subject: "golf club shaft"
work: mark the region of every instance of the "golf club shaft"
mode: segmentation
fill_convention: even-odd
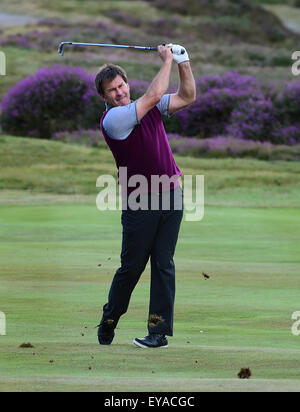
[[[157,51],[157,47],[145,46],[138,46],[122,45],[106,44],[92,43],[72,42],[63,42],[59,45],[58,52],[62,57],[64,53],[64,46],[66,45],[79,46],[93,46],[104,47],[125,48],[136,49],[150,51]],[[185,53],[185,49],[181,49],[181,54]]]
[[[71,42],[62,42],[58,48],[58,52],[62,57],[64,53],[64,46],[66,45],[79,46],[91,46],[106,47],[123,48],[127,48],[144,50],[153,51],[157,51],[157,47],[140,46],[120,45],[107,44],[91,43]]]

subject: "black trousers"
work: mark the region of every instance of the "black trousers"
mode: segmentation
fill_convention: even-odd
[[[173,259],[183,214],[183,190],[179,187],[169,193],[170,207],[166,209],[163,203],[166,195],[162,193],[157,194],[159,206],[157,210],[150,210],[150,193],[148,197],[149,210],[122,210],[122,224],[123,228],[122,237],[121,266],[116,272],[109,292],[108,303],[104,304],[102,321],[113,321],[116,326],[121,316],[127,311],[132,293],[150,258],[151,264],[151,276],[149,318],[154,320],[148,323],[148,333],[157,333],[173,336],[173,321],[175,290],[175,267]]]

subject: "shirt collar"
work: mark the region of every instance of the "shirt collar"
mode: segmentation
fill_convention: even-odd
[[[105,102],[106,111],[107,111],[114,107],[115,106],[112,106]],[[130,100],[131,104],[133,101],[134,100]]]

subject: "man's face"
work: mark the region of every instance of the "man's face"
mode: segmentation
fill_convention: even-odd
[[[103,88],[104,92],[102,96],[103,100],[108,104],[113,107],[118,106],[123,106],[127,105],[131,103],[130,99],[130,95],[129,86],[123,79],[120,75],[117,75],[114,80],[110,82],[108,81],[104,82]]]

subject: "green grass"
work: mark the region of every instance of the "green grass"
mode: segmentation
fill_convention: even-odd
[[[116,177],[116,169],[111,152],[103,145],[99,148],[92,148],[80,146],[71,146],[60,142],[0,135],[0,190],[14,192],[13,199],[17,201],[17,191],[28,190],[27,197],[40,198],[46,194],[54,194],[57,202],[61,198],[65,202],[65,195],[82,196],[96,196],[98,192],[96,185],[97,177],[103,174],[110,174]],[[296,207],[300,205],[300,183],[298,177],[300,170],[299,162],[277,161],[262,161],[254,159],[236,159],[232,158],[218,159],[208,159],[176,156],[176,160],[184,175],[205,175],[205,203],[211,205],[221,205],[267,207]],[[9,198],[9,194],[3,194],[5,200]]]
[[[105,303],[112,276],[119,264],[119,253],[121,238],[120,213],[116,212],[100,213],[93,204],[75,205],[36,205],[0,206],[1,298],[1,310],[7,314],[7,336],[0,338],[0,390],[57,390],[86,391],[90,390],[137,391],[170,390],[186,391],[217,390],[281,389],[292,390],[299,386],[299,339],[291,334],[291,314],[299,308],[299,248],[297,244],[299,229],[299,211],[295,209],[268,209],[207,207],[203,222],[183,223],[176,254],[177,290],[175,317],[175,334],[167,351],[146,352],[132,347],[132,338],[146,334],[149,285],[149,266],[145,272],[133,295],[128,313],[120,321],[112,347],[98,347],[95,327],[99,319],[101,306]],[[253,373],[253,381],[241,383],[235,375],[244,366],[250,367]],[[33,349],[18,348],[22,342],[32,342]],[[201,271],[211,274],[210,280],[204,280]]]
[[[148,311],[149,285],[149,265],[133,294],[128,313],[120,320],[113,346],[101,347],[97,344],[96,329],[114,272],[120,265],[121,228],[119,211],[98,212],[95,202],[98,189],[94,185],[100,173],[115,173],[115,167],[109,150],[72,146],[55,142],[0,136],[1,185],[0,200],[0,251],[1,259],[0,310],[7,315],[7,336],[0,336],[0,391],[260,391],[297,391],[300,387],[299,338],[291,334],[292,312],[299,310],[299,230],[299,164],[295,162],[266,162],[248,159],[201,159],[175,157],[184,174],[205,174],[205,216],[201,222],[189,222],[184,219],[175,256],[177,283],[174,336],[167,351],[142,351],[130,344],[133,338],[145,335]],[[254,376],[248,381],[239,381],[237,374],[241,367],[250,367]],[[30,342],[35,348],[27,349],[18,348],[24,342]],[[202,270],[210,275],[210,279],[204,280]],[[28,184],[31,190],[23,190]]]

